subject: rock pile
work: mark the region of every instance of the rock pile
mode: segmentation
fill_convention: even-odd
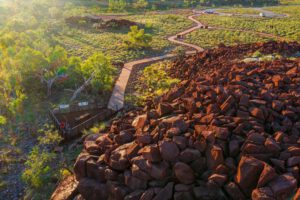
[[[84,143],[84,150],[79,156],[75,165],[75,171],[76,177],[79,182],[78,189],[84,199],[148,200],[231,199],[242,200],[251,198],[256,200],[300,198],[300,191],[299,187],[300,179],[299,173],[300,167],[300,60],[291,60],[283,59],[270,62],[254,63],[243,63],[236,60],[237,56],[258,50],[265,51],[286,51],[282,48],[288,46],[289,54],[300,50],[300,45],[294,44],[269,43],[251,45],[247,50],[244,45],[233,49],[225,47],[207,51],[177,62],[177,70],[181,71],[172,75],[182,77],[182,82],[176,87],[160,98],[148,103],[143,110],[137,110],[129,112],[112,123],[109,131],[87,137]],[[222,57],[230,63],[220,63],[216,64],[214,58]],[[276,48],[270,49],[273,44]]]
[[[129,28],[132,26],[138,26],[142,27],[143,25],[129,20],[123,19],[114,19],[114,18],[106,20],[105,17],[99,16],[72,16],[65,19],[66,23],[72,26],[75,26],[84,28],[88,28],[103,29],[114,29],[125,28]]]
[[[112,19],[110,20],[105,22],[101,24],[99,28],[110,28],[114,29],[119,28],[130,28],[131,26],[140,25],[137,23],[129,20],[123,19]]]

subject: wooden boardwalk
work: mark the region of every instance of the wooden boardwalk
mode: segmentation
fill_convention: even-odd
[[[133,67],[140,65],[146,65],[150,64],[167,59],[176,57],[176,54],[165,54],[165,55],[149,58],[147,58],[131,62],[125,64],[117,81],[114,88],[108,104],[108,108],[114,111],[121,110],[124,106],[125,96],[125,92],[130,75]],[[202,10],[201,12],[195,12],[195,14],[188,17],[188,19],[194,22],[196,26],[194,26],[175,35],[168,37],[168,41],[194,49],[194,51],[187,51],[186,54],[191,54],[204,51],[202,47],[192,44],[177,40],[177,35],[181,35],[182,36],[190,33],[198,29],[205,27],[201,22],[194,18],[196,17],[205,14]],[[260,36],[280,40],[287,40],[286,38],[271,34],[267,33],[260,32],[248,30],[242,30],[230,28],[220,27],[206,27],[209,29],[216,29],[223,30],[238,31],[260,35]],[[279,17],[275,13],[268,11],[263,11],[267,13],[271,17]],[[223,13],[215,12],[215,14],[220,15]],[[283,16],[286,17],[288,16]]]
[[[115,85],[111,96],[108,104],[108,108],[113,110],[116,111],[121,110],[124,106],[125,97],[125,93],[129,78],[133,67],[140,65],[150,64],[167,59],[173,58],[176,57],[176,54],[165,54],[165,55],[149,58],[147,58],[135,61],[129,62],[125,64],[117,81]],[[201,14],[196,14],[194,15],[188,17],[188,18],[196,23],[196,26],[195,26],[175,35],[168,38],[169,41],[177,44],[185,46],[196,50],[194,51],[187,51],[186,54],[190,54],[198,52],[205,50],[204,49],[196,45],[191,44],[176,40],[178,34],[179,35],[185,35],[193,31],[202,27],[202,23],[195,19],[194,17],[198,16]]]

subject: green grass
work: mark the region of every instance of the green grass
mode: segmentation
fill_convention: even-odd
[[[204,15],[200,16],[198,19],[202,22],[211,26],[228,28],[250,30],[268,33],[280,36],[285,37],[292,40],[300,41],[300,19],[299,21],[300,14],[299,9],[300,11],[300,6],[282,6],[278,7],[272,7],[267,9],[276,12],[289,14],[289,17],[283,18],[252,18],[233,16],[226,16]]]
[[[300,4],[300,0],[280,0],[280,4],[287,5],[289,5]]]
[[[239,31],[233,31],[217,30],[213,30],[201,29],[191,33],[186,36],[186,41],[200,46],[204,48],[211,48],[217,46],[218,46],[218,44],[222,43],[226,45],[231,45],[243,43],[247,43],[260,42],[267,41],[268,39],[261,37],[256,34],[252,34],[246,33]]]
[[[90,30],[85,30],[68,27],[58,36],[56,36],[56,40],[67,49],[70,54],[80,56],[85,58],[96,52],[102,52],[111,57],[113,61],[125,61],[137,59],[143,57],[160,54],[165,51],[173,47],[173,45],[167,40],[167,36],[174,34],[191,26],[193,23],[184,16],[180,15],[147,14],[145,15],[132,15],[124,17],[123,18],[144,24],[146,27],[146,33],[150,33],[153,37],[150,48],[145,50],[129,50],[124,46],[123,41],[126,37],[128,29],[109,31],[101,31],[97,32]]]
[[[129,102],[136,104],[143,104],[147,99],[156,97],[161,95],[165,93],[170,89],[176,84],[180,82],[180,80],[175,78],[170,77],[168,73],[166,72],[170,69],[172,61],[163,61],[151,65],[146,67],[141,71],[139,72],[137,77],[139,77],[136,84],[135,85],[135,93],[134,95],[130,95],[125,99]]]
[[[229,8],[227,9],[221,9],[217,10],[218,12],[223,13],[228,13],[243,14],[251,14],[255,15],[260,13],[261,12],[252,8]]]

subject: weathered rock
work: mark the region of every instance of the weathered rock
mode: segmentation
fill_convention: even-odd
[[[172,139],[175,144],[182,150],[185,149],[188,144],[188,139],[187,141],[186,137],[182,136],[174,136]]]
[[[231,140],[229,143],[229,155],[233,157],[234,157],[238,154],[240,150],[239,141],[237,140]]]
[[[277,198],[282,198],[284,199],[289,197],[296,191],[297,187],[297,181],[292,175],[288,174],[284,174],[277,177],[277,178],[269,183],[269,185],[272,190]]]
[[[261,109],[256,107],[253,107],[249,109],[251,115],[256,118],[260,120],[265,120],[264,114],[262,110]]]
[[[223,113],[225,113],[232,107],[235,102],[235,100],[233,96],[229,96],[226,100],[221,106],[221,109]]]
[[[193,188],[193,186],[191,185],[180,184],[176,184],[175,187],[175,191],[180,192],[188,192],[192,190]]]
[[[295,156],[288,158],[287,162],[287,166],[290,167],[292,167],[300,164],[300,156]]]
[[[120,186],[114,183],[114,182],[110,182],[107,184],[109,188],[109,194],[110,194],[109,198],[112,199],[119,200],[123,200],[125,197],[129,192],[128,188],[124,187],[125,186]]]
[[[177,162],[174,166],[174,170],[176,178],[180,181],[178,182],[180,182],[184,184],[190,184],[194,182],[195,180],[194,172],[190,166],[186,164],[181,162]]]
[[[168,141],[163,141],[159,144],[159,148],[161,153],[162,158],[167,161],[175,161],[177,157],[179,154],[179,150],[177,146],[174,142]]]
[[[106,180],[117,181],[119,176],[119,173],[116,171],[109,168],[106,168],[104,171],[104,175]]]
[[[228,195],[234,200],[241,200],[246,199],[246,198],[243,193],[238,186],[239,185],[237,185],[233,182],[228,183],[225,187],[224,187]]]
[[[101,182],[105,182],[105,176],[104,171],[105,171],[104,167],[99,166],[96,162],[95,160],[91,159],[89,159],[86,163],[87,176],[88,178],[92,178],[97,180]]]
[[[214,128],[215,132],[215,137],[220,139],[225,140],[227,139],[230,133],[229,132],[228,128],[220,127],[216,127]]]
[[[127,152],[125,148],[124,150],[122,146],[112,152],[109,161],[109,166],[114,169],[116,170],[120,170],[120,171],[124,170],[128,167],[130,166],[129,159],[128,161]]]
[[[138,165],[133,164],[131,168],[132,175],[141,179],[146,180],[146,181],[151,180],[151,177],[148,172],[144,171],[137,166]]]
[[[224,162],[223,153],[222,149],[219,147],[215,145],[211,145],[213,146],[209,146],[206,151],[207,165],[208,169],[215,169],[218,165],[223,163]]]
[[[163,200],[168,200],[172,199],[173,195],[173,191],[174,183],[172,182],[168,183],[153,199],[154,200],[160,200],[165,199]]]
[[[214,174],[212,175],[207,179],[212,181],[220,187],[221,187],[225,184],[227,180],[227,176],[225,175],[218,174]]]
[[[140,152],[143,156],[146,159],[151,162],[160,162],[162,159],[159,149],[157,145],[147,145],[149,146],[145,146],[142,150],[141,148]]]
[[[155,179],[161,180],[167,177],[170,173],[169,165],[164,160],[163,162],[157,163],[148,163],[150,170],[150,175]]]
[[[119,134],[115,136],[114,140],[120,145],[121,145],[131,142],[134,138],[133,139],[133,134],[135,130],[133,129],[128,129],[130,130],[125,130],[120,132]]]
[[[135,118],[136,119],[132,122],[132,126],[136,129],[142,129],[145,125],[147,122],[147,115],[145,114],[143,115],[141,115]]]
[[[268,152],[274,153],[278,153],[281,149],[281,147],[276,143],[274,139],[270,138],[267,138],[264,145],[265,145],[266,148]]]
[[[194,187],[193,192],[196,199],[206,200],[215,199],[225,199],[225,197],[223,193],[219,190],[212,189],[205,187],[201,187],[201,186],[199,187]]]
[[[152,200],[152,198],[153,198],[155,194],[153,189],[151,188],[147,190],[141,195],[140,200]]]
[[[269,165],[265,163],[264,165],[264,169],[263,169],[259,179],[258,182],[257,187],[262,187],[264,186],[269,182],[277,177],[277,173],[275,172],[274,168],[273,168]]]
[[[92,155],[100,155],[101,152],[99,147],[96,143],[95,141],[85,141],[84,144],[84,146],[87,152]]]
[[[138,190],[138,191],[133,192],[125,196],[124,200],[139,200],[141,196],[143,193],[143,191],[142,190]]]
[[[272,191],[269,187],[265,187],[261,188],[258,188],[252,191],[252,200],[274,200],[276,199]]]
[[[139,145],[137,143],[133,142],[127,146],[126,150],[127,158],[130,159],[131,159],[137,156],[137,154],[140,149]]]
[[[138,178],[132,175],[131,171],[125,171],[124,175],[125,181],[125,185],[133,191],[135,191],[141,189],[146,189],[147,187],[147,181],[143,179]]]
[[[152,136],[149,134],[140,134],[136,136],[136,142],[139,144],[144,145],[151,144],[153,140]]]
[[[299,200],[300,198],[300,189],[299,187],[296,193],[293,198],[293,200]]]
[[[250,196],[253,189],[256,188],[260,177],[260,175],[264,167],[264,163],[252,157],[242,157],[239,163],[238,167],[237,174],[235,177],[235,181],[246,195]]]
[[[164,116],[168,114],[171,114],[173,111],[173,109],[171,105],[167,103],[163,102],[165,103],[162,103],[158,104],[157,110],[156,110],[160,117]]]
[[[61,181],[56,189],[51,196],[50,200],[73,200],[78,193],[77,186],[78,186],[78,182],[76,180],[74,176],[68,176]]]
[[[107,198],[116,200],[131,199],[178,199],[283,199],[292,198],[297,188],[300,177],[300,143],[299,98],[300,87],[299,60],[277,59],[271,62],[258,62],[254,63],[240,62],[235,58],[242,58],[257,51],[267,54],[276,53],[290,55],[300,51],[300,43],[272,42],[266,43],[239,45],[233,48],[223,46],[192,55],[174,62],[168,71],[173,78],[183,80],[166,94],[154,99],[147,101],[144,109],[137,108],[125,113],[114,119],[111,126],[101,133],[85,137],[83,153],[78,157],[75,166],[75,173],[78,181],[88,180],[88,189],[83,191],[83,198],[93,196],[98,187],[103,188],[107,191]],[[174,189],[174,184],[170,181],[177,181]]]
[[[92,179],[86,178],[84,178],[80,180],[78,185],[78,189],[80,193],[85,199],[93,200],[104,199],[102,200],[108,199],[108,188],[106,184],[102,184]]]
[[[87,176],[86,171],[86,163],[88,159],[90,159],[91,156],[89,154],[81,153],[78,157],[76,161],[74,166],[74,170],[76,177],[77,180],[79,180]]]
[[[188,163],[198,159],[201,157],[201,154],[199,150],[190,148],[188,148],[186,149],[180,153],[179,158],[182,162]]]

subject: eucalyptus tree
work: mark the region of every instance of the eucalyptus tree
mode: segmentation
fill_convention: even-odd
[[[102,54],[103,53],[95,53],[82,63],[78,69],[77,72],[82,75],[83,81],[82,85],[76,89],[72,96],[70,100],[72,101],[76,99],[79,94],[89,86],[91,86],[95,90],[101,90],[103,91],[111,89],[113,82],[113,76],[116,70],[114,66],[111,63],[110,59]]]

